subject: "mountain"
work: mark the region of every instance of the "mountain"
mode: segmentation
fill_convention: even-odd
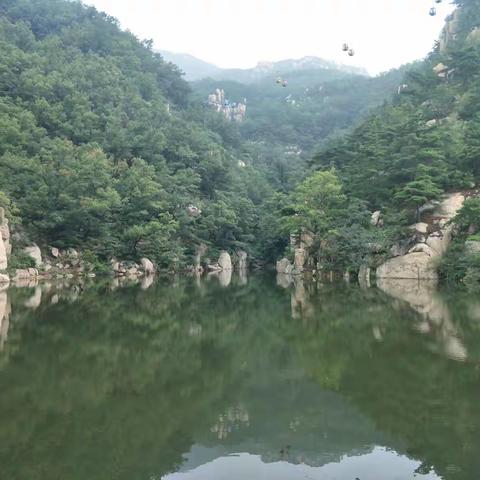
[[[167,62],[170,62],[178,66],[185,74],[185,79],[189,81],[198,81],[209,77],[218,80],[229,80],[236,81],[240,83],[252,83],[257,82],[269,77],[273,77],[294,72],[309,71],[331,71],[357,75],[368,76],[368,72],[364,68],[342,64],[312,56],[308,56],[298,59],[288,59],[275,62],[259,62],[254,68],[241,69],[237,68],[229,69],[224,69],[185,53],[177,53],[161,50],[159,52]]]
[[[220,80],[231,80],[243,83],[252,83],[260,81],[266,78],[287,74],[291,74],[292,72],[313,71],[331,71],[349,74],[368,76],[367,72],[364,68],[339,64],[334,62],[311,56],[307,56],[299,59],[289,59],[276,62],[260,62],[255,67],[248,69],[223,69],[213,74],[212,78]]]
[[[440,39],[427,57],[408,68],[391,100],[373,112],[351,132],[333,141],[316,155],[310,165],[314,171],[295,190],[283,211],[289,219],[287,223],[290,231],[310,231],[317,235],[316,246],[322,241],[322,251],[313,252],[311,263],[356,271],[362,264],[389,278],[431,278],[439,273],[445,278],[463,282],[476,290],[480,289],[480,190],[477,186],[480,181],[480,0],[454,0],[457,8],[447,20]],[[378,228],[371,229],[364,207],[382,217]],[[348,201],[348,222],[341,218],[347,205]],[[435,202],[443,208],[435,209]]]
[[[204,79],[191,84],[199,102],[205,102],[216,89],[224,91],[228,109],[233,104],[246,104],[246,112],[243,121],[230,127],[230,131],[236,131],[247,151],[247,162],[266,166],[269,180],[278,190],[289,191],[307,171],[306,161],[329,141],[348,132],[370,113],[396,92],[403,78],[406,67],[373,78],[332,69],[295,70],[284,74],[282,78],[288,80],[286,88],[278,84],[276,74],[251,83],[243,83],[231,80]],[[214,129],[219,121],[209,112],[211,107],[206,107],[204,117],[206,125]]]
[[[185,79],[188,81],[192,81],[199,80],[203,78],[217,75],[221,72],[220,68],[214,65],[199,59],[189,54],[175,53],[163,50],[158,51],[165,60],[178,66],[185,74]]]
[[[182,79],[179,69],[153,50],[150,42],[137,40],[131,33],[121,30],[117,20],[82,3],[62,0],[3,0],[0,5],[0,206],[5,209],[16,239],[12,256],[9,260],[10,268],[32,267],[20,248],[36,242],[46,252],[48,247],[71,248],[86,252],[92,266],[102,271],[114,257],[137,262],[147,256],[162,268],[181,268],[191,264],[198,245],[207,247],[211,258],[218,258],[219,251],[244,249],[253,254],[261,234],[257,232],[261,206],[274,192],[256,167],[240,168],[241,148],[220,133],[205,128],[203,118],[197,118],[188,83]]]

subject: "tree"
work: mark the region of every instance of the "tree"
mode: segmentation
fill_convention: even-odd
[[[415,208],[417,221],[420,221],[420,207],[430,200],[438,198],[442,191],[434,182],[428,172],[426,165],[420,164],[417,170],[417,174],[414,180],[404,185],[395,195],[395,199],[400,201],[404,205],[409,208]]]
[[[294,214],[284,218],[284,226],[287,231],[291,233],[306,229],[320,236],[326,234],[333,224],[334,220],[340,209],[344,208],[347,198],[342,192],[342,187],[340,182],[336,175],[334,169],[329,171],[319,171],[306,178],[292,193],[287,209]]]
[[[452,219],[452,223],[459,226],[461,229],[466,230],[473,226],[475,227],[475,231],[471,233],[477,233],[478,229],[480,226],[480,197],[471,197],[466,199],[462,207],[455,217]]]

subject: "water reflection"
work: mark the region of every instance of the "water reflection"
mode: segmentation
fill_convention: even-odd
[[[421,333],[430,335],[435,338],[431,345],[432,350],[442,353],[451,358],[456,360],[463,361],[467,360],[468,356],[467,350],[461,338],[461,334],[456,325],[453,324],[449,308],[446,302],[438,292],[436,282],[428,281],[420,281],[389,279],[379,279],[377,284],[379,288],[393,297],[406,302],[416,311],[420,314],[413,327]]]
[[[189,469],[191,457],[195,457],[198,453],[195,448],[187,457],[186,465],[180,473],[174,473],[163,478],[166,480],[194,480],[215,478],[225,480],[241,480],[253,478],[284,480],[300,480],[309,479],[313,480],[336,479],[373,479],[372,472],[382,472],[381,480],[395,480],[405,478],[415,478],[419,480],[442,480],[433,472],[422,474],[417,471],[420,466],[419,462],[412,460],[405,456],[398,455],[384,448],[376,447],[368,454],[353,456],[344,456],[340,462],[326,464],[321,467],[313,467],[305,463],[293,463],[286,461],[271,463],[266,463],[260,456],[244,453],[233,455],[218,457],[195,468]],[[204,456],[206,452],[201,452]]]
[[[7,287],[0,286],[0,351],[3,350],[4,345],[7,340],[8,334],[9,324],[10,310],[10,306],[8,297],[7,292]]]
[[[480,327],[479,300],[463,295],[443,295],[427,284],[381,283],[379,289],[305,281],[255,276],[247,279],[234,273],[227,282],[218,276],[121,283],[112,280],[42,284],[0,291],[0,462],[5,478],[52,479],[159,479],[178,480],[335,478],[349,480],[357,478],[470,480],[478,478],[480,437]]]

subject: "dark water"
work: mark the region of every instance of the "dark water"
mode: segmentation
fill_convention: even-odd
[[[81,287],[49,285],[0,292],[0,478],[11,480],[271,480],[395,480],[414,479],[475,480],[480,478],[480,299],[461,293],[438,293],[431,285],[395,282],[364,290],[354,285],[289,284],[289,280],[263,276],[232,278],[166,280],[117,288],[110,282],[97,282]]]

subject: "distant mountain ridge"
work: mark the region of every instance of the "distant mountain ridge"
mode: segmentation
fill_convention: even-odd
[[[176,64],[185,74],[185,79],[188,81],[196,81],[211,76],[213,76],[221,71],[220,67],[197,58],[189,54],[177,53],[161,50],[159,52],[166,61]]]
[[[218,80],[234,80],[243,83],[253,83],[273,75],[281,75],[290,72],[294,72],[312,70],[335,70],[348,74],[370,76],[364,68],[360,67],[341,64],[328,60],[313,56],[307,56],[297,59],[287,59],[276,62],[263,61],[258,63],[255,67],[246,69],[235,68],[229,69],[224,69],[188,54],[170,52],[161,50],[160,52],[164,59],[177,65],[185,74],[186,81],[195,81],[207,78],[212,78]]]

